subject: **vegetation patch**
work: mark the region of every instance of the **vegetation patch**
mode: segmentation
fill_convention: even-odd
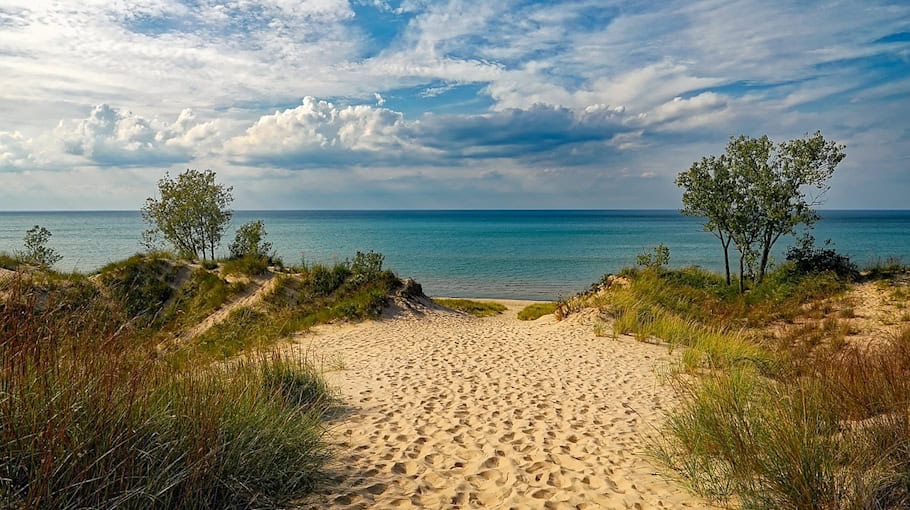
[[[850,285],[835,268],[798,270],[791,261],[768,274],[743,295],[726,285],[726,278],[694,268],[667,270],[655,267],[623,271],[627,284],[616,285],[611,277],[584,298],[613,318],[613,334],[630,334],[642,341],[663,341],[684,349],[681,360],[670,378],[680,397],[680,405],[668,414],[660,438],[651,445],[654,456],[697,493],[715,501],[759,509],[896,508],[910,505],[910,334],[910,327],[869,347],[858,347],[845,340],[855,310],[836,306]],[[824,267],[842,260],[813,249],[805,259]],[[907,301],[903,292],[894,299]]]
[[[174,291],[172,284],[176,276],[177,268],[171,261],[157,256],[136,255],[124,261],[110,264],[100,270],[100,280],[111,292],[115,300],[119,302],[128,316],[141,321],[146,325],[157,319],[165,304],[171,297]]]
[[[231,357],[244,350],[267,346],[294,333],[303,331],[315,325],[344,320],[356,321],[378,317],[392,292],[401,286],[401,281],[392,273],[374,265],[366,270],[349,262],[331,266],[313,265],[301,274],[275,276],[280,279],[273,294],[266,297],[263,304],[257,308],[244,307],[236,310],[225,320],[211,328],[200,336],[193,348],[197,354],[222,359]]]
[[[507,308],[503,305],[499,303],[487,301],[477,301],[465,299],[433,299],[436,303],[442,306],[467,313],[476,317],[485,317],[494,316],[503,313]]]
[[[557,303],[536,303],[527,306],[518,313],[518,319],[527,321],[531,320],[535,320],[543,316],[552,314],[556,311]]]
[[[52,292],[45,303],[21,280],[0,310],[0,392],[5,396],[0,412],[0,506],[11,508],[223,508],[282,507],[311,491],[320,479],[319,472],[327,457],[320,417],[332,400],[318,371],[305,359],[260,355],[223,367],[190,364],[180,370],[150,355],[133,337],[132,330],[115,327],[107,310],[56,301],[66,297]]]

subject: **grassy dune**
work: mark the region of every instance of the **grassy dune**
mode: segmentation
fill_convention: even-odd
[[[623,280],[610,279],[596,292],[570,302],[570,307],[593,305],[612,318],[613,334],[630,334],[642,341],[666,342],[684,349],[682,360],[671,376],[682,402],[667,418],[661,440],[654,443],[652,452],[665,467],[701,495],[726,503],[761,509],[904,508],[910,503],[910,327],[898,325],[872,342],[853,340],[850,322],[857,312],[848,300],[853,284],[829,274],[798,274],[786,265],[743,296],[725,286],[719,276],[696,269],[625,271]],[[888,272],[876,285],[892,286],[896,309],[907,308],[906,285],[890,280],[904,271]]]
[[[317,367],[304,356],[281,356],[264,348],[284,336],[313,324],[336,320],[358,320],[376,315],[392,290],[401,284],[393,274],[373,268],[367,272],[342,263],[334,267],[313,266],[299,273],[283,275],[274,292],[255,308],[242,308],[179,350],[169,352],[156,349],[161,340],[177,336],[241,294],[248,284],[227,282],[217,271],[199,268],[156,255],[136,257],[110,265],[91,278],[30,271],[0,283],[0,439],[0,508],[214,508],[281,507],[311,491],[320,482],[320,471],[327,457],[322,416],[334,403]]]

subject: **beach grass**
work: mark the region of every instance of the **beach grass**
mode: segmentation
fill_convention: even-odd
[[[543,316],[552,314],[556,311],[557,303],[547,302],[549,303],[535,303],[527,306],[518,313],[518,319],[527,321],[531,320],[535,320]]]
[[[489,301],[478,301],[466,299],[448,299],[436,298],[433,301],[442,306],[467,313],[476,317],[488,317],[498,315],[504,312],[507,308],[500,303]]]
[[[128,327],[130,313],[111,314],[112,306],[100,292],[88,300],[74,301],[67,293],[36,287],[21,278],[5,284],[6,298],[0,309],[0,392],[4,397],[0,412],[0,506],[20,508],[225,508],[282,506],[314,489],[320,478],[320,470],[327,457],[321,416],[332,402],[319,372],[307,358],[258,353],[227,366],[188,364],[182,369],[148,354],[147,346]]]
[[[613,318],[614,334],[630,334],[640,341],[665,342],[684,349],[678,366],[669,377],[680,397],[679,405],[666,416],[661,435],[652,446],[652,455],[696,492],[720,503],[760,509],[896,508],[910,505],[910,381],[910,327],[868,346],[857,346],[846,339],[856,310],[844,306],[843,296],[851,285],[831,273],[797,274],[784,265],[743,296],[727,288],[719,277],[695,268],[676,270],[625,270],[628,284],[607,287],[605,291],[589,295],[587,299]],[[901,291],[895,299],[906,300],[903,287],[896,287]],[[893,278],[896,273],[882,271],[883,277]]]
[[[395,274],[382,270],[380,257],[368,254],[370,264],[312,265],[304,274],[280,274],[271,290],[247,306],[241,306],[200,335],[173,351],[157,349],[162,339],[173,338],[196,325],[248,289],[251,283],[230,283],[218,272],[156,254],[146,254],[110,264],[91,277],[41,271],[20,272],[0,283],[0,432],[0,508],[284,508],[313,490],[322,480],[321,470],[328,457],[323,416],[335,403],[321,372],[307,355],[279,354],[269,347],[279,340],[317,323],[378,317],[391,292],[402,285]]]

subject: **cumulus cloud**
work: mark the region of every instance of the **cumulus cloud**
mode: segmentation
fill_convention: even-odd
[[[12,132],[0,131],[0,171],[5,170],[11,170],[27,168],[35,163],[35,158],[31,151],[32,140],[26,138],[17,131]]]
[[[63,151],[67,154],[79,156],[100,165],[143,166],[183,162],[191,160],[195,154],[207,147],[219,134],[214,122],[199,122],[192,110],[184,109],[173,124],[168,124],[146,118],[105,104],[94,106],[87,118],[59,122],[55,134],[62,143]]]
[[[304,167],[335,163],[358,164],[398,159],[408,150],[420,151],[420,147],[416,146],[406,138],[406,126],[402,114],[385,108],[366,105],[356,105],[340,107],[330,102],[307,96],[300,106],[260,117],[244,134],[229,140],[225,145],[226,153],[235,161],[251,164],[265,164]]]
[[[500,158],[539,159],[541,154],[561,147],[574,146],[591,142],[604,143],[613,139],[619,134],[638,128],[630,122],[642,117],[628,115],[624,108],[600,104],[574,109],[537,104],[524,109],[510,109],[480,114],[424,115],[408,121],[401,112],[370,105],[338,106],[328,101],[306,96],[300,106],[262,116],[242,134],[227,141],[224,151],[232,161],[243,164],[300,168],[327,166],[387,165],[391,162],[402,164],[451,165],[462,159],[496,159]],[[579,160],[569,153],[548,156],[563,158],[562,165],[575,165],[590,161],[588,155]]]

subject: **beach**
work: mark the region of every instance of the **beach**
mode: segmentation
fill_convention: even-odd
[[[328,325],[298,335],[292,347],[321,356],[328,381],[335,387],[343,408],[330,422],[329,440],[336,448],[336,455],[328,470],[329,482],[305,507],[311,508],[701,508],[706,504],[661,476],[645,451],[665,410],[675,402],[671,389],[662,383],[661,373],[673,358],[667,347],[636,341],[630,337],[595,337],[592,315],[578,314],[558,323],[552,314],[533,321],[518,321],[517,312],[531,302],[496,300],[509,308],[500,316],[478,318],[436,307],[393,311],[384,320],[352,325]]]

